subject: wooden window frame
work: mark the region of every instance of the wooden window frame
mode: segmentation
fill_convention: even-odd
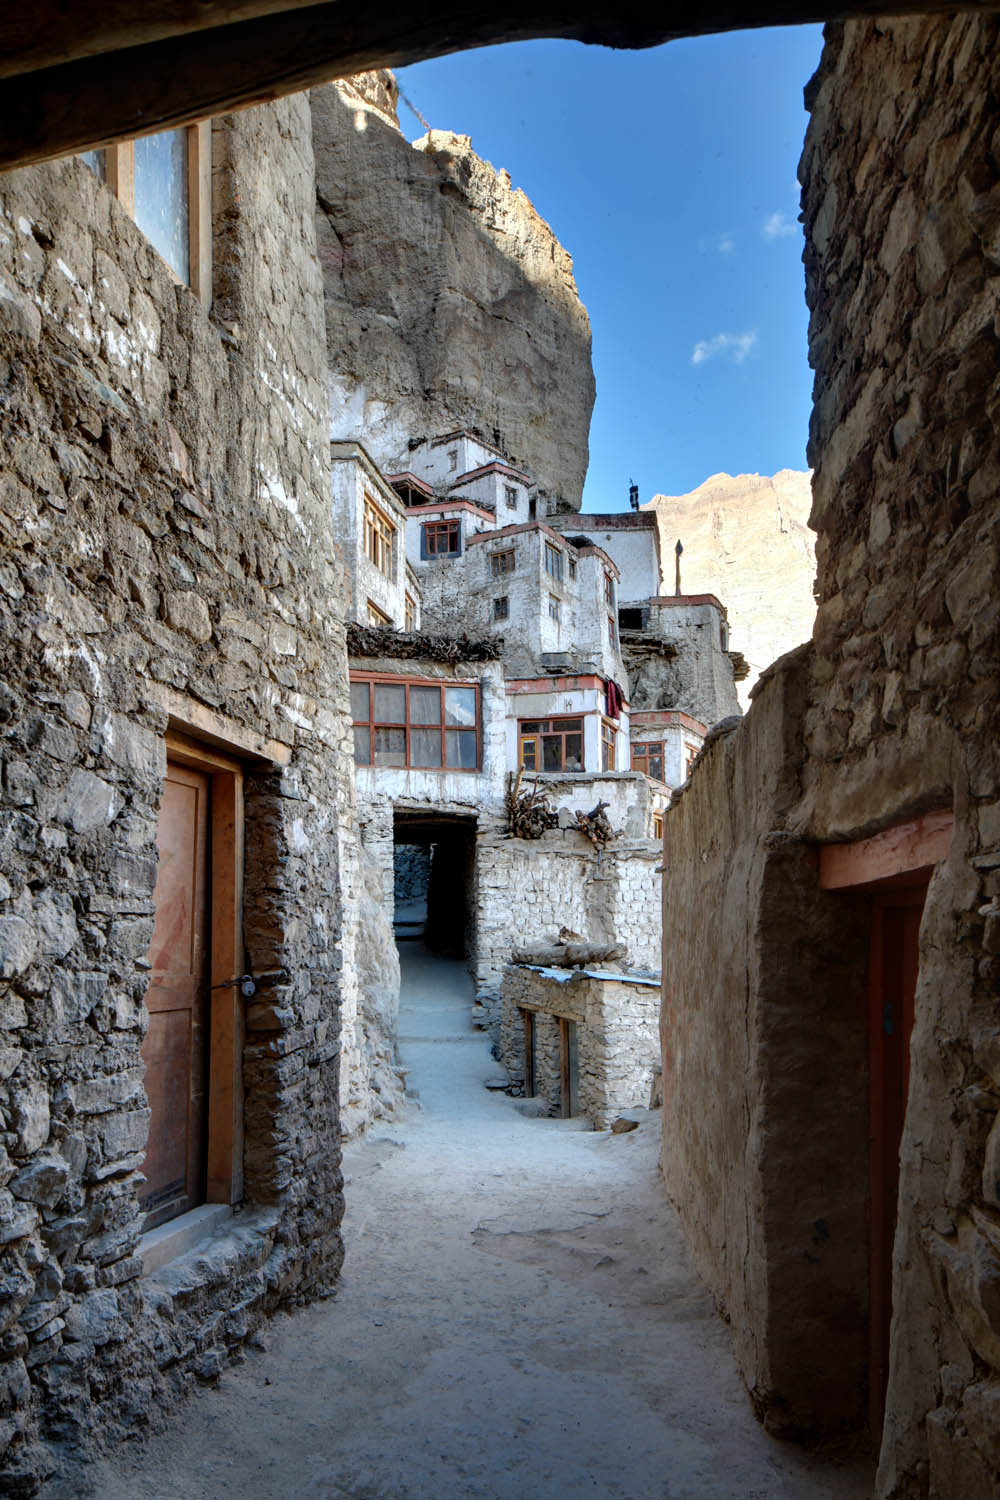
[[[562,583],[564,576],[564,554],[562,550],[546,540],[544,544],[544,566],[546,574],[557,581]]]
[[[601,724],[601,765],[602,771],[615,771],[617,754],[617,726],[610,720],[602,717]],[[605,764],[606,759],[610,759],[610,764]]]
[[[209,954],[210,987],[205,1192],[205,1203],[234,1205],[243,1199],[243,1163],[245,1130],[242,1061],[245,1042],[245,1023],[239,986],[229,982],[244,972],[243,928],[244,838],[243,763],[236,758],[177,731],[167,731],[166,752],[170,760],[208,775],[211,781],[209,875],[211,911]]]
[[[518,507],[518,492],[516,487],[511,485],[505,485],[505,505],[507,510],[516,510]]]
[[[509,596],[505,595],[495,597],[493,603],[493,615],[492,617],[494,621],[504,621],[510,619],[509,600]]]
[[[408,592],[405,595],[405,610],[404,617],[405,625],[404,627],[406,632],[411,632],[416,630],[416,617],[417,609],[415,597]]]
[[[421,556],[426,559],[436,559],[461,555],[461,522],[455,519],[423,523],[421,530]],[[440,548],[435,544],[441,537],[446,537],[449,541],[453,539],[457,545]]]
[[[661,813],[654,812],[652,817],[653,827],[653,838],[662,842],[664,833],[664,815]]]
[[[355,761],[355,765],[379,771],[407,771],[411,770],[452,774],[480,774],[482,770],[482,699],[481,686],[477,681],[436,679],[388,674],[350,673],[350,685],[368,684],[369,690],[369,718],[352,720],[353,727],[369,729],[369,760]],[[471,728],[446,723],[444,693],[449,688],[471,689],[475,692],[476,718],[474,732]],[[435,688],[441,689],[441,719],[435,724],[412,723],[410,717],[410,687]],[[418,765],[411,762],[411,730],[431,729],[440,729],[442,736],[442,765]],[[374,731],[379,728],[403,730],[405,762],[402,766],[381,765],[374,762]],[[373,718],[375,686],[401,686],[405,688],[404,720],[398,722]],[[445,763],[447,752],[446,729],[466,736],[475,733],[476,761],[475,766],[454,766]]]
[[[366,557],[379,572],[388,579],[392,578],[396,543],[397,529],[393,521],[366,491],[364,498],[364,543]]]
[[[543,740],[560,739],[560,769],[555,774],[583,774],[586,769],[586,714],[551,716],[542,719],[519,719],[518,724],[518,765],[537,774],[544,769],[539,763]],[[581,745],[581,765],[578,770],[566,767],[566,735],[579,733]],[[525,766],[524,749],[526,744],[533,746],[534,766]],[[523,731],[522,725],[531,723],[550,726],[527,735]],[[550,727],[562,724],[579,724],[580,729],[558,729]]]
[[[392,628],[392,618],[369,598],[367,600],[368,624],[376,628]]]
[[[666,760],[666,742],[661,741],[649,741],[633,742],[631,746],[631,770],[640,771],[652,780],[658,781],[665,784],[665,776],[657,776],[649,770],[649,764],[650,752],[658,751],[661,764],[661,768],[665,770]]]
[[[186,284],[168,262],[163,260],[172,278],[180,285],[187,284],[201,303],[208,309],[212,299],[212,219],[211,120],[205,120],[182,128],[186,130],[188,194],[188,234],[189,272]],[[104,181],[129,216],[135,218],[135,142],[130,140],[104,148]]]
[[[702,747],[694,745],[687,741],[684,741],[685,767],[688,774],[689,774],[694,762]]]
[[[516,570],[516,555],[513,548],[508,548],[489,553],[490,561],[491,577],[495,579],[508,576]]]
[[[549,594],[548,599],[548,616],[550,620],[557,624],[561,624],[561,602],[557,596]]]
[[[610,573],[605,570],[604,577],[604,592],[606,604],[610,610],[615,611],[615,598],[614,581]]]
[[[568,576],[571,581],[575,581],[577,574],[577,559],[571,552],[568,556]]]

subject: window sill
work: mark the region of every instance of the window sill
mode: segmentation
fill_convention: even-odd
[[[138,1251],[143,1263],[142,1277],[150,1276],[174,1259],[185,1253],[202,1240],[208,1238],[233,1216],[232,1206],[225,1204],[203,1204],[145,1233],[140,1240]]]

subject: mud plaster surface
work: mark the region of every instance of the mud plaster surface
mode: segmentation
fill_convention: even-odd
[[[402,1060],[420,1097],[408,1120],[346,1149],[347,1260],[336,1298],[280,1318],[267,1332],[268,1347],[179,1409],[164,1433],[46,1491],[50,1497],[101,1495],[106,1500],[220,1497],[345,1500],[575,1500],[587,1496],[647,1500],[859,1500],[872,1492],[868,1465],[820,1459],[769,1439],[754,1420],[729,1354],[727,1332],[687,1263],[679,1230],[656,1176],[659,1118],[644,1115],[639,1130],[618,1136],[580,1131],[573,1122],[525,1118],[513,1100],[482,1087],[497,1071],[482,1035],[470,1029],[471,988],[460,963],[431,959],[407,943],[400,1027]]]

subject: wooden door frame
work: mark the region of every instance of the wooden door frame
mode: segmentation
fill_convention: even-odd
[[[244,864],[243,764],[239,759],[172,729],[165,736],[167,758],[210,777],[209,868],[210,947],[209,954],[209,1067],[207,1097],[205,1203],[235,1204],[243,1198],[244,1119],[242,1065],[245,1029],[239,985],[228,983],[244,971],[242,904]]]

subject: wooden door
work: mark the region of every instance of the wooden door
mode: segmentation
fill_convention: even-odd
[[[209,912],[208,848],[210,776],[169,761],[158,828],[159,870],[154,896],[154,934],[148,955],[152,968],[147,996],[149,1028],[141,1050],[146,1069],[145,1083],[151,1111],[149,1142],[143,1169],[147,1179],[141,1201],[147,1212],[147,1228],[175,1217],[204,1201],[207,1067],[208,1059]]]
[[[870,1225],[869,1258],[870,1311],[869,1324],[869,1413],[873,1442],[877,1448],[882,1428],[889,1361],[892,1302],[892,1261],[899,1183],[899,1154],[909,1086],[909,1057],[918,966],[919,927],[929,878],[925,875],[879,891],[873,898],[871,958],[869,976],[870,1149]]]

